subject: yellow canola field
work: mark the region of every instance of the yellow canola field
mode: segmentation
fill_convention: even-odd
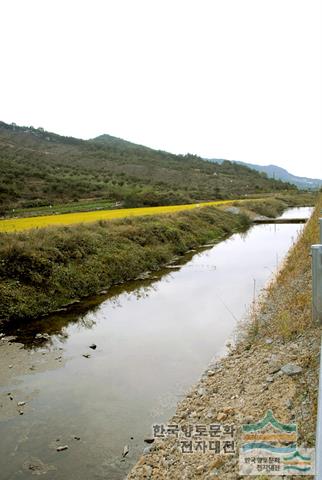
[[[47,215],[35,217],[19,218],[15,218],[4,220],[0,220],[0,232],[20,232],[23,230],[29,230],[35,228],[42,228],[61,225],[70,225],[80,223],[96,222],[100,220],[112,220],[116,218],[134,217],[146,215],[159,215],[165,213],[170,213],[179,212],[183,210],[190,210],[194,208],[216,205],[222,205],[226,203],[230,203],[234,200],[221,200],[216,202],[194,203],[186,205],[170,205],[162,207],[123,208],[118,210],[103,210],[88,212],[67,213],[56,215]]]
[[[170,213],[202,207],[231,203],[235,200],[224,200],[222,201],[217,201],[194,204],[178,205],[151,207],[134,208],[110,210],[93,211],[41,216],[0,220],[0,232],[17,232],[31,229],[48,227],[52,226],[67,225],[91,222],[102,220],[108,220],[134,216],[156,215]]]

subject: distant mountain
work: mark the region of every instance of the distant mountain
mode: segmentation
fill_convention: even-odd
[[[0,122],[0,214],[13,209],[45,206],[81,200],[97,200],[101,199],[120,203],[126,207],[178,204],[228,198],[234,198],[263,193],[297,189],[295,186],[266,176],[243,165],[225,161],[220,164],[206,161],[195,155],[177,155],[139,145],[108,135],[102,135],[89,141],[59,135],[41,128],[25,127]]]
[[[268,178],[284,181],[282,182],[288,182],[295,185],[301,189],[319,189],[322,185],[322,179],[314,179],[307,177],[302,177],[294,175],[289,172],[285,169],[281,167],[272,164],[264,166],[261,165],[248,163],[234,160],[233,162],[247,167],[266,174]],[[206,159],[206,160],[221,164],[225,161],[222,159]]]

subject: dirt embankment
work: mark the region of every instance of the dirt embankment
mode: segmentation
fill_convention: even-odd
[[[297,445],[313,449],[315,445],[319,359],[321,328],[311,323],[311,274],[310,245],[318,242],[318,224],[322,203],[320,199],[313,215],[296,244],[290,251],[283,267],[243,326],[237,342],[228,355],[215,364],[210,366],[198,383],[178,406],[175,415],[167,425],[177,425],[179,431],[191,424],[195,432],[198,425],[221,424],[232,424],[236,428],[233,439],[235,443],[233,454],[196,451],[184,454],[180,439],[173,435],[157,438],[146,450],[128,476],[128,480],[152,479],[157,480],[219,479],[258,478],[253,476],[240,476],[238,451],[241,444],[241,425],[259,422],[270,409],[279,421],[287,424],[296,423],[298,430]],[[293,476],[287,477],[278,476],[273,478],[304,478]],[[272,478],[260,475],[259,479]]]

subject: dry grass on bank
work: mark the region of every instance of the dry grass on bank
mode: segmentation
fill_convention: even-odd
[[[319,242],[319,217],[321,216],[322,202],[322,195],[320,195],[317,201],[314,213],[306,225],[295,245],[292,247],[275,281],[270,284],[261,302],[253,315],[249,328],[248,335],[253,338],[273,337],[277,337],[287,340],[303,332],[311,326],[311,258],[310,253],[311,249],[311,245]]]

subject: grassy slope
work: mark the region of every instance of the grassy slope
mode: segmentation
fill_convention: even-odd
[[[256,347],[262,352],[269,347],[264,343],[268,339],[273,339],[274,344],[281,344],[285,352],[297,352],[292,361],[300,365],[305,370],[305,378],[300,377],[299,382],[291,384],[293,389],[295,385],[292,410],[297,420],[300,434],[300,443],[305,443],[310,447],[315,447],[315,432],[317,416],[317,397],[319,370],[321,326],[312,322],[312,294],[311,245],[319,243],[319,219],[322,213],[322,194],[316,201],[316,207],[312,216],[295,245],[291,249],[280,271],[277,276],[264,293],[245,330],[245,341],[251,349]],[[310,413],[304,413],[306,408]]]
[[[317,201],[314,213],[302,233],[297,243],[293,246],[288,255],[284,265],[277,277],[275,282],[270,285],[263,300],[257,315],[257,322],[251,326],[251,334],[260,338],[264,336],[277,337],[286,340],[295,336],[303,332],[311,327],[311,265],[310,248],[312,244],[319,243],[319,217],[321,217],[322,207],[322,196],[320,196]]]
[[[295,188],[287,184],[269,179],[255,171],[239,165],[225,162],[221,165],[211,163],[192,155],[179,156],[137,145],[107,136],[88,141],[65,137],[31,128],[13,127],[0,122],[0,205],[2,214],[13,214],[12,209],[43,206],[86,199],[90,201],[105,199],[112,202],[121,201],[124,207],[163,205],[213,200],[224,198],[238,198],[246,194],[254,194]]]
[[[101,289],[134,278],[144,271],[158,269],[173,257],[210,240],[218,241],[235,231],[246,228],[248,224],[248,217],[223,212],[211,206],[198,210],[186,211],[170,215],[129,218],[107,222],[99,222],[95,224],[56,228],[37,230],[26,233],[12,234],[1,234],[0,239],[0,319],[35,317],[52,311],[72,300],[96,293]]]
[[[246,200],[239,202],[233,202],[233,206],[241,207],[247,214],[252,212],[269,218],[274,218],[281,214],[285,209],[287,207],[310,206],[314,205],[317,197],[315,193],[298,193],[292,195],[288,194],[284,195],[276,195],[260,199]]]

